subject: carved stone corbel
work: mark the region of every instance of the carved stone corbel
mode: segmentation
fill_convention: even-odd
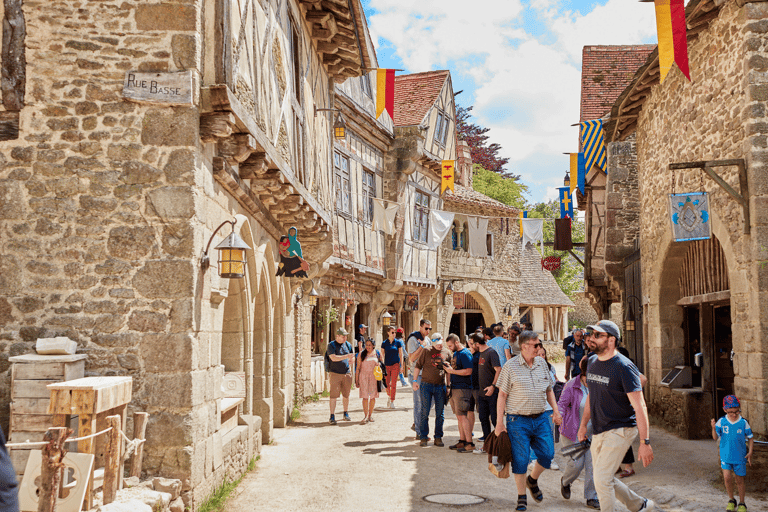
[[[200,120],[200,137],[203,142],[213,142],[220,138],[225,138],[231,136],[234,132],[236,125],[236,117],[230,112],[216,112],[214,113],[201,115]]]

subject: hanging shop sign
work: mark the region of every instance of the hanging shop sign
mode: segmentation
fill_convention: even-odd
[[[674,241],[680,242],[707,239],[711,238],[711,227],[708,196],[708,192],[690,192],[692,193],[669,194],[669,203],[670,217]]]
[[[542,269],[552,272],[559,270],[561,267],[561,258],[558,256],[549,256],[541,259]]]
[[[453,304],[454,308],[459,309],[461,309],[465,307],[465,293],[463,292],[454,292],[453,297]]]
[[[405,296],[404,307],[402,308],[406,311],[419,311],[419,293],[406,293]]]

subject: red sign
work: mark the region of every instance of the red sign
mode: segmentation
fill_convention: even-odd
[[[561,258],[557,256],[549,256],[541,260],[542,268],[547,270],[551,272],[561,269]]]
[[[453,297],[453,304],[454,308],[459,309],[464,308],[465,304],[465,293],[463,292],[454,292]]]

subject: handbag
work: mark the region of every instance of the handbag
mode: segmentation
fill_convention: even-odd
[[[380,365],[377,365],[373,370],[374,377],[375,377],[377,381],[382,381],[383,379],[383,373]]]

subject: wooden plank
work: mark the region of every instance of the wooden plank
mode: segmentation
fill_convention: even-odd
[[[70,363],[66,363],[64,367],[64,380],[69,381],[82,378],[84,377],[84,373],[85,361],[81,360]]]
[[[31,450],[32,449],[21,449],[15,448],[8,451],[15,472],[17,476],[23,475]]]
[[[134,415],[134,428],[133,439],[146,439],[146,428],[148,421],[149,414],[145,412],[136,412]],[[141,473],[143,454],[143,447],[144,443],[139,443],[131,459],[130,476],[140,477]]]
[[[20,398],[13,401],[10,405],[11,415],[22,414],[48,414],[48,407],[51,399],[35,398]]]
[[[64,363],[38,363],[36,364],[17,364],[17,369],[15,375],[15,380],[35,380],[50,379],[59,381],[63,380],[65,372]]]
[[[14,380],[12,383],[12,390],[11,397],[14,401],[18,398],[48,398],[49,396],[47,385],[59,382],[58,380]]]
[[[19,414],[14,417],[14,429],[16,430],[30,432],[46,432],[53,424],[53,419],[52,415],[45,414],[41,415],[33,414]]]
[[[55,512],[61,476],[65,451],[63,443],[67,436],[67,429],[62,427],[52,428],[45,433],[45,440],[50,443],[42,448],[42,460],[40,480],[41,480],[38,506],[38,512]]]
[[[28,441],[33,442],[37,442],[42,441],[43,435],[45,433],[38,432],[34,432],[18,431],[19,430],[11,432],[8,442],[13,443],[20,443]]]
[[[113,429],[106,434],[108,441],[105,460],[105,468],[103,488],[103,502],[105,505],[111,503],[115,500],[116,494],[118,489],[120,464],[122,452],[122,441],[120,432],[121,428],[121,417],[118,415],[113,415],[106,418],[106,427]]]

